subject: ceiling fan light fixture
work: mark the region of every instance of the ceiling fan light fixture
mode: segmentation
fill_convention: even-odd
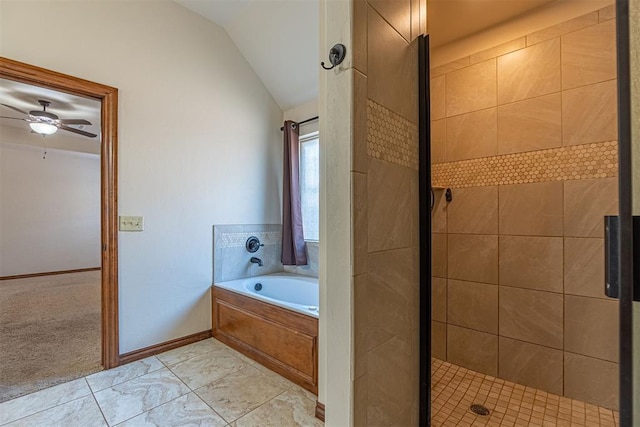
[[[35,122],[37,123],[29,123],[29,125],[33,131],[39,134],[44,135],[51,135],[57,132],[58,128],[55,126],[51,124],[39,122]]]

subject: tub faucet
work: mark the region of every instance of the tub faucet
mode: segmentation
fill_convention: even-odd
[[[259,264],[257,265],[261,267],[263,266],[263,262],[260,258],[254,257],[253,256],[250,260],[251,263]]]

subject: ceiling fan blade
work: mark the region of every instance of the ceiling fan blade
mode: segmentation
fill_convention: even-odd
[[[82,135],[87,137],[92,138],[96,137],[97,135],[92,133],[77,129],[67,126],[63,124],[59,124],[56,126],[60,129],[68,131],[74,133]]]
[[[12,119],[16,120],[27,121],[26,119],[22,118],[10,117],[4,116],[0,116],[0,119]]]
[[[89,121],[84,119],[60,119],[57,121],[61,124],[68,125],[91,125],[93,124]]]
[[[1,103],[0,104],[0,105],[4,106],[18,112],[24,114],[24,115],[28,115],[30,114],[26,112],[10,105],[5,104]]]

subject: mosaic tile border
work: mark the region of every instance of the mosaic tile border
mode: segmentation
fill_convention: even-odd
[[[398,114],[369,99],[367,103],[367,152],[370,157],[418,170],[418,127]]]
[[[434,186],[457,188],[520,184],[528,183],[616,177],[618,169],[618,147],[617,140],[535,151],[503,155],[445,163],[436,164],[432,165],[432,182]]]
[[[281,231],[263,232],[255,231],[257,232],[221,232],[219,236],[219,247],[223,248],[244,247],[248,238],[252,236],[257,236],[262,244],[266,245],[281,244]]]

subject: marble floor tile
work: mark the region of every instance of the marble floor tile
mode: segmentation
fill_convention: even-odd
[[[76,380],[65,383],[24,396],[4,402],[0,404],[0,425],[2,425],[53,407],[91,394],[91,392],[84,377]]]
[[[201,341],[171,350],[156,356],[162,363],[169,367],[185,361],[192,358],[208,353],[216,349],[220,349],[227,346],[225,346],[220,342],[213,339],[208,339]]]
[[[93,393],[105,389],[138,377],[165,367],[157,358],[152,356],[147,358],[114,368],[93,374],[86,377],[88,383]]]
[[[187,386],[166,367],[107,389],[93,393],[108,423],[112,426],[142,413],[185,394],[190,391]]]
[[[230,374],[215,382],[196,390],[197,395],[201,398],[228,422],[233,421],[287,390],[287,386],[255,368],[249,366],[243,369]]]
[[[197,426],[218,427],[222,427],[227,425],[226,421],[215,412],[206,404],[193,393],[189,393],[146,412],[117,425],[120,427],[193,427]]]
[[[97,427],[108,426],[93,396],[89,395],[51,408],[24,418],[18,420],[7,425],[13,427]]]
[[[171,366],[171,371],[176,375],[189,387],[194,390],[220,379],[225,376],[248,366],[249,365],[225,350],[219,349],[187,360],[178,364]]]
[[[294,390],[290,390],[285,392],[232,423],[231,427],[283,427],[306,426],[315,426],[320,427],[324,425],[320,420],[316,419],[314,415],[315,407],[314,401],[308,399],[305,395]]]

